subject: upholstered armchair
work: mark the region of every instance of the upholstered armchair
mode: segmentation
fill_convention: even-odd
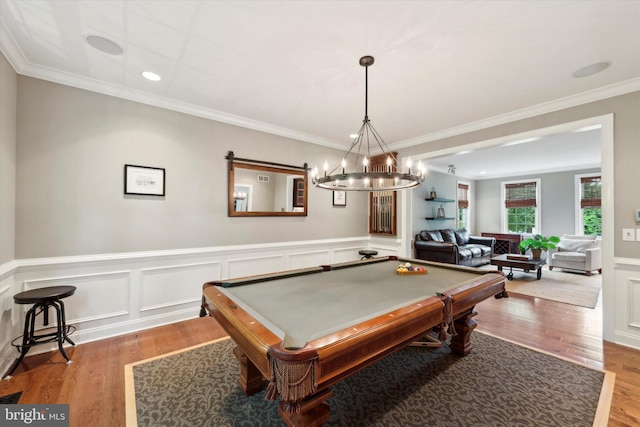
[[[600,240],[592,236],[563,235],[556,249],[552,249],[548,251],[547,262],[550,270],[556,267],[559,268],[585,272],[589,277],[596,269],[601,275],[602,271],[602,258],[600,244]]]

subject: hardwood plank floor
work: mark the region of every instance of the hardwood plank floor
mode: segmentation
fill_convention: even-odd
[[[90,343],[82,344],[67,350],[74,363],[67,365],[58,351],[27,357],[10,380],[0,381],[0,396],[23,391],[20,403],[70,403],[70,425],[74,427],[125,426],[124,381],[124,365],[137,361],[225,336],[224,332],[213,318],[205,317],[186,321]],[[510,298],[497,300],[492,298],[478,305],[478,330],[509,340],[599,368],[617,373],[609,422],[610,426],[640,426],[640,351],[601,341],[602,307],[590,309],[512,294]]]

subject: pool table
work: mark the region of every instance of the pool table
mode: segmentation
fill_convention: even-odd
[[[476,326],[474,306],[486,298],[506,296],[504,274],[471,268],[388,256],[358,261],[235,279],[209,282],[203,285],[201,316],[210,315],[216,319],[238,346],[233,351],[241,366],[239,384],[248,396],[267,387],[266,399],[280,398],[279,413],[288,426],[322,426],[329,418],[329,407],[325,401],[331,396],[331,386],[387,355],[435,331],[444,339],[451,338],[450,349],[462,357],[471,351],[470,334]],[[426,268],[427,274],[396,274],[396,267],[407,262]]]

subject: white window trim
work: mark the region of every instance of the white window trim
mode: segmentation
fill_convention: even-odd
[[[582,188],[581,183],[581,178],[586,177],[591,177],[600,176],[601,179],[603,175],[599,172],[597,173],[593,173],[577,174],[575,176],[575,210],[575,235],[583,235],[584,233],[583,214],[581,206],[581,192]]]
[[[541,193],[541,178],[536,179],[526,179],[505,181],[501,181],[501,213],[502,211],[501,220],[501,228],[503,233],[508,233],[507,224],[508,224],[507,215],[507,210],[505,206],[506,196],[506,184],[515,184],[529,182],[536,182],[536,209],[534,234],[542,234],[541,217],[540,212],[542,212],[542,204],[540,195]]]

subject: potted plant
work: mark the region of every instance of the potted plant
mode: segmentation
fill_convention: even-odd
[[[543,251],[556,248],[556,244],[560,242],[560,238],[556,236],[545,237],[539,234],[535,234],[532,238],[525,239],[519,244],[519,248],[522,254],[525,254],[526,251],[530,249],[532,253],[533,258],[540,258]]]

